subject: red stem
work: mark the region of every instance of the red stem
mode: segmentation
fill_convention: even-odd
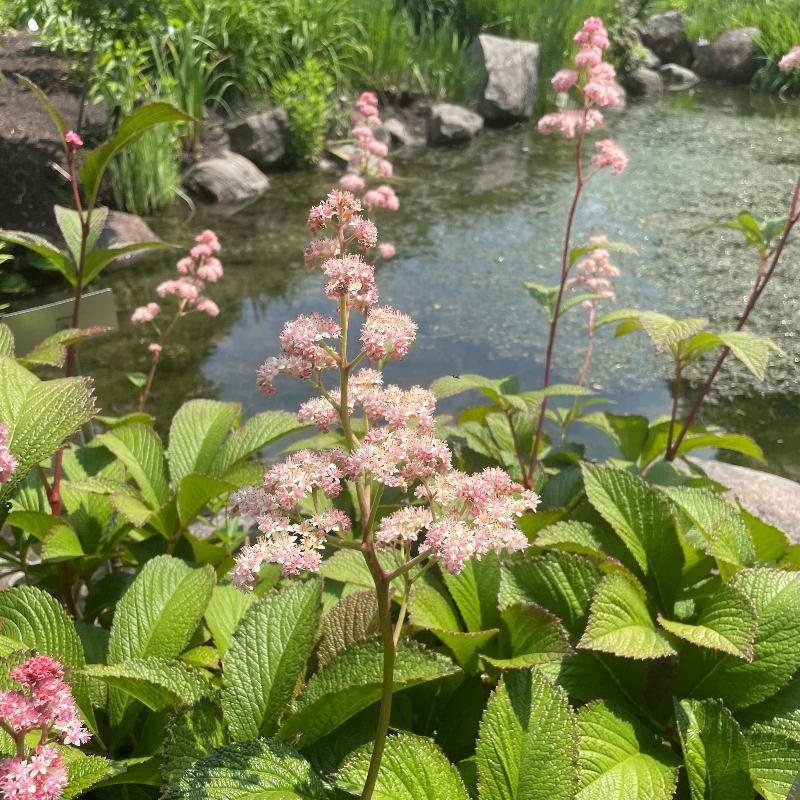
[[[758,280],[738,321],[735,330],[740,331],[747,322],[760,297],[773,275],[788,241],[790,233],[798,220],[798,207],[800,203],[800,176],[799,176],[793,193],[787,223],[767,271],[762,280]],[[700,410],[716,377],[724,363],[730,353],[730,349],[726,347],[722,351],[710,372],[691,408],[675,440],[667,450],[665,456],[665,461],[673,461],[676,457],[683,441]]]
[[[585,184],[582,166],[582,147],[584,141],[588,106],[585,106],[582,121],[575,146],[576,164],[576,187],[567,218],[562,256],[561,278],[555,306],[550,323],[544,373],[543,388],[550,386],[555,342],[562,302],[570,267],[569,256],[573,223],[579,200]],[[538,452],[543,433],[548,398],[544,395],[540,408],[540,413],[528,473],[525,477],[525,485],[530,489],[538,460]]]

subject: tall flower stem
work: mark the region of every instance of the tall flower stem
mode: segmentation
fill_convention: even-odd
[[[792,196],[788,218],[780,240],[775,250],[769,266],[761,279],[757,281],[745,307],[738,321],[735,329],[739,331],[745,326],[760,297],[773,275],[788,242],[790,235],[800,216],[800,176],[799,176]],[[672,461],[676,458],[681,445],[691,426],[694,422],[707,396],[716,377],[724,363],[730,353],[730,349],[726,347],[721,352],[696,398],[678,434],[666,451],[665,460]]]
[[[585,107],[575,146],[576,172],[576,187],[568,213],[563,246],[560,282],[555,305],[550,322],[544,372],[543,390],[551,385],[551,380],[555,342],[562,303],[570,268],[570,248],[574,220],[578,205],[585,183],[582,160],[588,107]],[[538,453],[544,429],[547,405],[547,396],[543,396],[541,403],[538,422],[528,472],[524,477],[526,487],[531,488],[538,460]]]

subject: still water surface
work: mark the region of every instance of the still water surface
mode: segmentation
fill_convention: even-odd
[[[532,125],[504,131],[486,131],[466,147],[452,150],[398,150],[394,157],[401,211],[377,219],[384,238],[396,242],[399,257],[378,269],[380,298],[411,315],[419,325],[418,344],[404,361],[390,365],[388,378],[401,384],[427,384],[439,375],[476,372],[495,377],[516,373],[527,389],[540,385],[546,333],[546,318],[521,286],[524,280],[555,283],[564,220],[573,180],[570,145],[538,135]],[[618,257],[617,306],[657,310],[677,316],[708,316],[716,329],[732,328],[754,279],[755,261],[730,232],[704,229],[707,224],[731,218],[744,208],[768,217],[784,213],[800,161],[800,106],[738,90],[703,88],[692,94],[670,95],[661,103],[634,105],[611,119],[607,132],[625,146],[631,161],[622,176],[600,175],[588,189],[576,221],[576,242],[600,233],[633,244],[638,255]],[[173,412],[185,398],[201,396],[240,401],[248,414],[268,408],[293,408],[308,395],[301,384],[284,379],[276,397],[266,400],[254,387],[254,372],[265,356],[274,353],[283,322],[301,313],[331,311],[319,272],[306,272],[302,259],[307,209],[323,197],[331,182],[329,175],[293,173],[273,176],[270,189],[262,199],[232,217],[201,208],[188,223],[181,207],[150,222],[163,238],[185,244],[202,226],[216,229],[224,246],[225,279],[208,292],[223,308],[219,319],[187,319],[159,376],[152,409],[162,416]],[[752,435],[766,451],[770,470],[800,479],[800,248],[790,248],[760,307],[751,329],[773,336],[782,349],[763,385],[733,364],[725,368],[703,419]],[[616,409],[656,415],[669,411],[669,359],[654,353],[645,339],[636,335],[614,341],[606,330],[599,337],[589,381],[616,403]],[[129,410],[135,394],[120,372],[146,369],[147,359],[139,331],[124,323],[120,334],[85,349],[82,368],[97,377],[100,400],[109,414]],[[172,270],[172,260],[158,259],[106,276],[124,320]],[[579,310],[560,336],[556,380],[573,382],[583,355],[584,319]]]

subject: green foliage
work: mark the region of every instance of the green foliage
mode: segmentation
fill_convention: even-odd
[[[288,115],[290,135],[288,158],[296,166],[314,163],[323,148],[325,137],[331,125],[333,109],[332,96],[336,86],[320,60],[310,57],[297,67],[288,73],[273,87],[272,98],[276,104],[285,108]]]

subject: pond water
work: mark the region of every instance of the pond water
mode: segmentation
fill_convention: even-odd
[[[527,389],[540,385],[546,338],[546,318],[522,287],[523,280],[555,283],[566,208],[574,184],[569,144],[540,136],[531,125],[503,131],[487,131],[462,149],[397,151],[394,157],[401,211],[377,219],[383,237],[396,243],[399,257],[377,270],[380,298],[411,315],[419,325],[418,344],[404,361],[389,365],[388,378],[403,385],[426,384],[440,375],[476,372],[495,377],[517,374]],[[703,87],[692,94],[672,94],[659,103],[634,105],[612,117],[605,132],[625,146],[631,161],[622,176],[601,175],[590,187],[576,219],[576,242],[600,233],[635,246],[636,256],[618,256],[617,306],[657,310],[677,316],[708,316],[717,329],[732,328],[753,282],[755,261],[731,232],[702,229],[746,209],[767,216],[784,214],[800,160],[800,106],[743,91]],[[300,383],[285,379],[274,398],[266,399],[255,390],[254,370],[276,348],[283,322],[301,313],[330,310],[319,272],[307,272],[302,263],[307,209],[326,194],[331,176],[293,173],[273,176],[270,190],[261,200],[231,217],[200,208],[188,222],[185,206],[151,221],[154,229],[166,239],[186,244],[194,232],[206,226],[216,229],[224,246],[225,279],[208,292],[223,308],[218,319],[186,319],[160,372],[152,409],[166,416],[188,397],[202,396],[242,402],[246,414],[270,408],[294,409],[308,394]],[[763,385],[731,363],[723,370],[703,420],[752,435],[766,451],[770,470],[800,479],[800,320],[799,249],[790,248],[761,303],[751,329],[773,336],[782,349]],[[642,335],[615,340],[604,330],[596,347],[589,382],[622,410],[654,415],[668,412],[670,402],[669,359],[654,353]],[[97,377],[99,397],[107,413],[131,409],[135,392],[121,373],[147,368],[142,334],[124,322],[121,333],[84,348],[82,370]],[[152,295],[155,285],[168,276],[174,259],[156,259],[104,277],[103,284],[114,287],[121,320]],[[584,353],[585,321],[579,310],[560,335],[556,380],[573,382]]]

